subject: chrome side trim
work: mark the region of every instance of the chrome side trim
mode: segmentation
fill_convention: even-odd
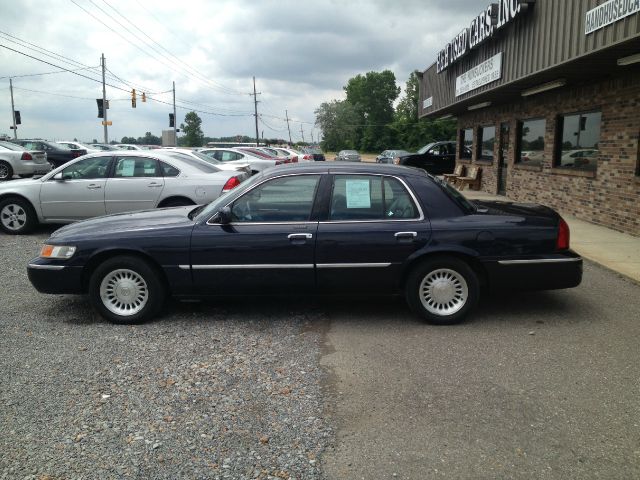
[[[34,264],[30,263],[29,265],[28,263],[28,268],[42,270],[51,270],[58,271],[63,269],[66,267],[63,265],[52,265]]]
[[[386,263],[336,263],[318,264],[315,266],[319,269],[340,268],[383,268],[391,266],[391,262]]]
[[[252,269],[314,269],[314,264],[228,264],[226,265],[193,265],[192,270],[209,270],[232,269],[237,270]]]
[[[581,256],[576,258],[569,258],[547,259],[541,259],[519,260],[503,260],[497,261],[501,265],[508,265],[531,264],[536,264],[559,263],[569,263],[582,261]]]
[[[190,265],[178,265],[178,268],[182,270],[189,270],[191,268]]]

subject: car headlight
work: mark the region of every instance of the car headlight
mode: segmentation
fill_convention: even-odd
[[[401,158],[397,157],[393,159],[393,164],[398,165],[400,164],[400,159]]]
[[[42,248],[40,254],[40,258],[59,259],[67,259],[71,258],[74,254],[76,250],[76,246],[67,246],[49,245],[45,244]]]

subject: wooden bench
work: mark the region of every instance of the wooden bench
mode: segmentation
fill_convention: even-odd
[[[460,191],[464,190],[466,186],[468,186],[476,190],[480,188],[480,180],[481,168],[477,166],[470,167],[466,176],[459,177],[455,179],[455,184]]]
[[[455,182],[457,178],[464,176],[464,165],[462,164],[457,164],[455,168],[453,173],[443,175],[445,181],[455,186]]]

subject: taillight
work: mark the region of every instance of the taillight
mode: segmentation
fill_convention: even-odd
[[[285,164],[293,162],[291,161],[293,160],[289,157],[285,157],[284,162]]]
[[[72,158],[76,158],[81,156],[84,154],[80,151],[72,151]]]
[[[312,160],[312,156],[310,155],[304,155],[303,158],[303,160]]]
[[[294,163],[298,163],[298,158],[297,156],[293,156],[291,159],[291,162]]]
[[[232,177],[227,180],[227,181],[223,187],[222,192],[224,193],[229,191],[236,187],[241,183],[239,179],[236,177]]]
[[[31,154],[27,152],[23,152],[22,157],[21,155],[21,160],[25,160],[25,161],[29,160],[33,160],[33,158]]]
[[[398,165],[400,164],[400,159],[399,157],[395,157],[393,160],[393,164]]]
[[[275,165],[279,165],[283,164],[283,162],[282,160],[276,160],[275,163]],[[285,161],[284,163],[286,163],[286,159]]]
[[[566,223],[564,219],[560,218],[557,237],[556,242],[556,250],[564,250],[569,249],[570,239],[570,232],[568,224]]]

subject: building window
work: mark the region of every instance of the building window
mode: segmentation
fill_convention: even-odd
[[[600,140],[601,112],[592,112],[566,115],[558,117],[557,145],[554,166],[558,167],[592,171],[596,170],[599,154],[598,145]]]
[[[473,129],[469,128],[460,131],[460,159],[472,159],[473,134]]]
[[[495,126],[487,126],[485,127],[480,127],[478,130],[478,153],[477,158],[483,160],[493,161],[494,155],[495,136],[496,132]]]
[[[529,119],[518,122],[518,137],[517,154],[515,159],[515,163],[534,166],[542,166],[544,161],[544,142],[546,123],[546,119]]]

